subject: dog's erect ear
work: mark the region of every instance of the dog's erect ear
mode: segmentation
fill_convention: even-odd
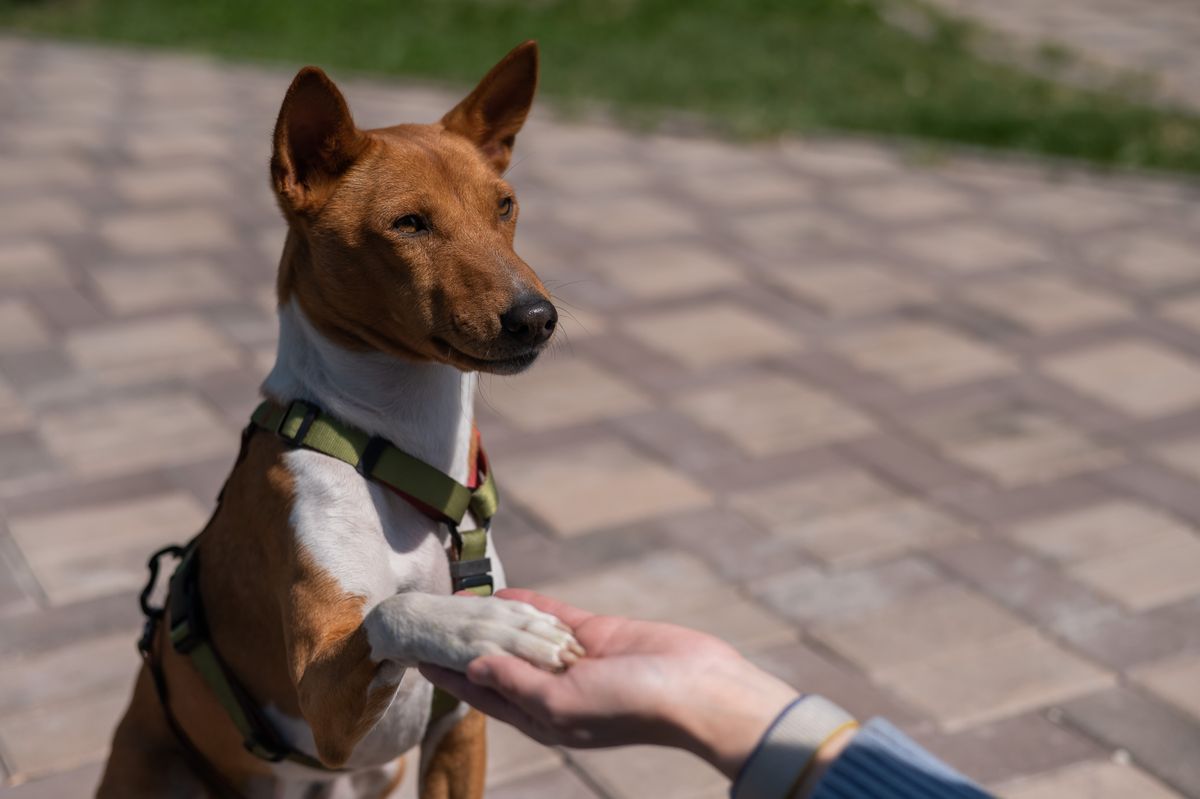
[[[493,67],[470,94],[442,118],[441,123],[448,130],[463,136],[474,143],[498,172],[503,172],[511,158],[515,137],[523,125],[531,107],[538,79],[538,51],[536,42],[531,40],[518,45]]]
[[[356,128],[344,98],[336,86],[321,69],[310,66],[300,70],[286,93],[274,131],[274,149],[271,161],[271,171],[274,188],[287,209],[300,213],[313,209],[319,204],[323,188],[327,187],[350,166],[361,153],[365,145],[365,136]]]

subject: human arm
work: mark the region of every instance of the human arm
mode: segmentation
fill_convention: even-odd
[[[921,750],[884,722],[872,721],[857,735],[848,715],[820,697],[800,698],[796,690],[749,663],[735,649],[708,635],[671,625],[594,615],[532,592],[507,590],[500,596],[525,601],[562,619],[575,633],[588,655],[562,674],[549,674],[505,656],[478,658],[461,674],[422,665],[422,672],[437,684],[543,743],[582,747],[645,743],[672,746],[694,752],[735,781],[734,799],[855,796],[895,799],[922,796],[981,797],[986,795],[927,755],[912,762],[922,780],[946,786],[950,793],[875,792],[843,787],[880,768],[907,775],[908,765],[897,758]],[[852,761],[860,771],[847,773],[841,764]]]

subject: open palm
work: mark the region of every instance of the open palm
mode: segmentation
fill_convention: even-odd
[[[429,679],[492,716],[509,723],[541,743],[585,747],[638,743],[683,745],[681,730],[671,722],[671,708],[682,703],[704,701],[688,688],[742,662],[736,650],[714,637],[675,625],[595,615],[530,591],[509,589],[500,592],[499,597],[527,602],[564,620],[588,653],[563,673],[548,673],[518,658],[501,655],[481,657],[471,663],[465,675],[424,664],[420,669]]]

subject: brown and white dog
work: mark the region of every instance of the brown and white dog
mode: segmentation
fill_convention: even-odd
[[[155,641],[179,726],[215,771],[243,797],[386,797],[400,783],[404,752],[422,745],[421,794],[424,799],[466,799],[483,795],[484,719],[464,706],[429,728],[432,687],[411,667],[424,661],[460,670],[481,653],[510,652],[549,669],[564,667],[582,652],[558,620],[522,603],[450,594],[446,530],[397,495],[363,478],[354,467],[312,450],[288,448],[278,436],[253,435],[228,480],[220,508],[198,541],[199,583],[212,641],[238,680],[289,744],[339,772],[260,760],[246,751],[234,725],[191,662],[164,644],[161,624]],[[289,229],[278,273],[280,340],[276,364],[263,385],[264,394],[281,403],[301,398],[363,431],[382,437],[465,485],[471,453],[476,372],[515,374],[532,364],[553,331],[557,315],[539,278],[512,249],[518,206],[502,175],[532,101],[539,69],[536,45],[529,41],[510,52],[462,102],[435,124],[359,130],[336,86],[316,67],[300,71],[286,94],[275,130],[271,178]],[[98,795],[104,799],[211,796],[169,726],[145,666],[118,729]],[[504,581],[496,555],[490,552],[498,586]]]

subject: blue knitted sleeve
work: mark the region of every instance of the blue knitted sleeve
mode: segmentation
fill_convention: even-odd
[[[989,799],[991,795],[920,747],[885,719],[873,719],[860,730],[826,772],[813,793],[813,799]]]

